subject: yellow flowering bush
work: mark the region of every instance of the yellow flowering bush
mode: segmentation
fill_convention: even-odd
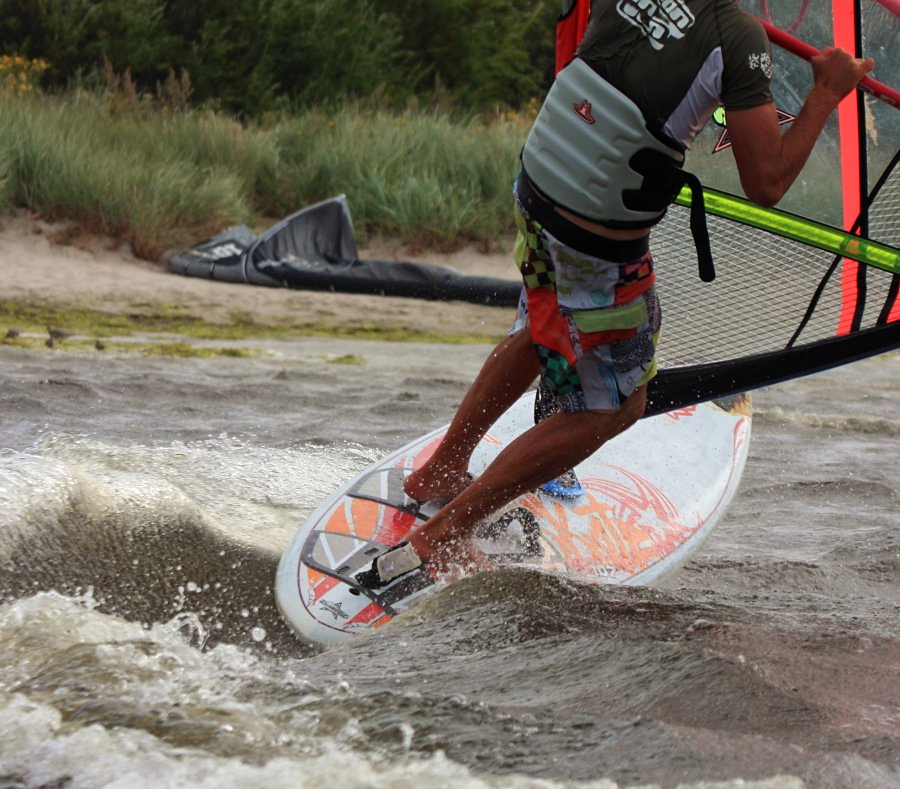
[[[510,109],[505,111],[498,119],[517,127],[527,128],[531,126],[538,114],[542,103],[540,99],[536,97],[532,97],[525,105],[517,109]]]
[[[19,97],[39,90],[39,81],[42,74],[49,67],[49,63],[41,59],[30,59],[20,55],[1,55],[0,60],[0,96],[14,96]]]

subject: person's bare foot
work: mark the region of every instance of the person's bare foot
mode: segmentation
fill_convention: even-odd
[[[427,464],[422,467],[413,471],[406,478],[403,485],[405,494],[419,503],[430,502],[444,503],[449,502],[469,486],[473,480],[473,476],[464,470],[441,468],[433,468]]]

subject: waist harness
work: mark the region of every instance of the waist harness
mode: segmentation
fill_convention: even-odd
[[[589,220],[614,228],[645,228],[658,223],[685,183],[691,188],[691,229],[698,255],[701,280],[711,281],[715,276],[706,225],[702,186],[696,177],[682,169],[684,155],[682,151],[662,141],[650,132],[639,107],[577,57],[559,73],[528,136],[521,155],[523,169],[528,177],[553,203]]]

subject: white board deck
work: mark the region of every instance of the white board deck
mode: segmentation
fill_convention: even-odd
[[[565,574],[582,582],[650,585],[688,559],[724,513],[737,488],[747,457],[751,424],[749,400],[742,399],[727,410],[711,402],[642,420],[575,468],[586,495],[567,501],[542,492],[525,494],[477,529],[478,546],[502,565],[528,566],[542,571]],[[445,431],[446,426],[417,439],[370,467],[327,499],[302,525],[280,561],[276,582],[276,600],[285,619],[303,639],[327,645],[384,624],[435,589],[402,578],[375,592],[357,586],[354,575],[370,567],[373,555],[403,539],[410,530],[434,511],[421,507],[402,493],[402,481],[408,470],[418,467],[433,453]],[[533,394],[526,395],[505,414],[476,448],[469,469],[476,477],[507,443],[533,425]]]

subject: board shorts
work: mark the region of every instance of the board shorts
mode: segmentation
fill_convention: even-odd
[[[541,367],[540,391],[544,400],[553,397],[552,411],[574,412],[617,409],[635,389],[647,383],[656,373],[656,349],[661,323],[661,310],[654,285],[655,275],[647,237],[626,241],[606,239],[584,230],[556,212],[521,172],[515,183],[517,237],[514,255],[525,285],[511,334],[529,327]]]

